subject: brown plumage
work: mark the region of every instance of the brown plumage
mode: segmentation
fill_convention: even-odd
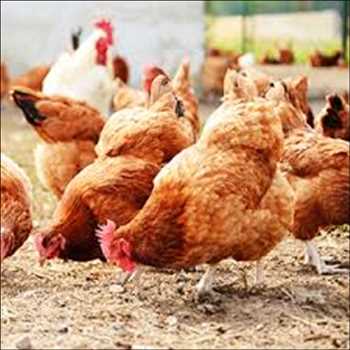
[[[190,119],[185,115],[177,115],[179,102],[176,98],[169,79],[163,76],[159,76],[153,81],[152,88],[152,92],[150,97],[149,108],[140,107],[133,109],[125,109],[114,114],[107,122],[101,134],[96,150],[99,157],[114,156],[129,154],[159,164],[166,162],[181,150],[187,147],[194,142],[194,138],[193,127]],[[176,123],[173,122],[176,115]],[[182,130],[179,130],[180,125]]]
[[[264,97],[274,84],[273,78],[257,70],[249,68],[236,71],[232,70],[227,74],[224,84],[228,86],[228,90],[234,93],[234,98],[239,99],[239,98],[248,101],[257,96]],[[294,92],[290,97],[290,101],[293,105],[304,113],[310,126],[314,126],[314,116],[308,101],[308,80],[305,76],[301,75],[295,78],[288,78],[283,80],[283,84],[287,90],[291,90]]]
[[[191,121],[194,134],[194,139],[197,139],[199,134],[200,128],[199,107],[198,102],[191,84],[190,71],[190,63],[188,59],[184,59],[176,73],[172,81],[174,91],[177,97],[182,103],[187,120]],[[113,100],[114,111],[119,111],[126,108],[140,107],[147,106],[149,95],[147,91],[134,89],[124,84],[121,80],[117,80],[118,87],[117,88],[117,92]],[[167,75],[165,72],[158,67],[155,66],[145,70],[144,75],[144,83],[147,80],[152,81],[158,75],[162,74]]]
[[[311,66],[316,67],[324,67],[337,66],[342,64],[342,60],[343,54],[341,50],[336,50],[333,54],[327,55],[322,53],[318,50],[317,50],[312,54],[311,54],[309,58]]]
[[[128,83],[129,79],[129,67],[125,59],[122,57],[118,55],[116,55],[113,60],[114,75],[116,79],[117,78],[118,78],[126,84]]]
[[[289,100],[293,105],[294,107],[303,112],[306,117],[307,123],[312,127],[314,127],[314,115],[310,105],[308,101],[308,79],[305,75],[300,75],[294,78],[288,78],[283,80],[283,85],[285,89],[287,94],[289,94]],[[269,88],[273,87],[274,83],[273,82]]]
[[[35,130],[42,141],[38,146],[35,153],[36,167],[38,176],[44,186],[54,193],[57,198],[61,197],[67,185],[74,176],[96,158],[96,154],[94,149],[99,139],[100,133],[104,125],[105,121],[98,111],[85,103],[64,97],[58,96],[47,96],[29,89],[17,88],[12,93],[13,99],[20,109],[21,108],[27,121]]]
[[[314,114],[308,101],[308,80],[306,76],[301,75],[293,79],[291,78],[283,80],[288,90],[293,90],[293,94],[291,94],[290,99],[294,107],[300,109],[306,116],[307,123],[312,127],[314,127]]]
[[[280,104],[282,119],[285,141],[282,165],[296,194],[296,201],[293,231],[295,238],[309,242],[316,236],[321,228],[329,225],[349,223],[350,197],[349,143],[344,141],[326,137],[311,129],[307,124],[304,115],[290,103],[296,92],[292,89],[288,89],[280,83],[276,83],[267,94],[267,98],[286,102]],[[308,257],[317,268],[319,273],[332,272],[332,268],[327,268],[320,259],[314,247],[307,243],[308,251]]]
[[[293,233],[296,238],[305,241],[307,246],[306,255],[307,261],[315,265],[319,273],[345,272],[343,270],[325,266],[311,240],[318,234],[320,228],[333,224],[349,223],[349,189],[350,185],[349,164],[349,143],[341,140],[335,140],[324,136],[312,129],[307,122],[305,112],[307,105],[306,93],[307,89],[307,80],[304,76],[296,78],[271,83],[269,89],[264,95],[267,99],[279,102],[276,112],[280,117],[285,135],[284,150],[282,160],[282,166],[283,172],[294,189],[296,198]],[[230,95],[237,100],[252,101],[258,93],[256,83],[252,77],[243,76],[232,71],[227,77],[226,85],[235,87],[235,91]],[[330,101],[334,105],[335,101]]]
[[[9,158],[2,154],[1,155],[1,261],[15,253],[18,248],[21,247],[28,237],[32,229],[32,216],[31,203],[32,199],[31,194],[31,186],[30,181],[22,169]]]
[[[197,97],[196,97],[191,83],[190,62],[188,58],[185,58],[181,64],[172,81],[172,85],[175,93],[178,98],[182,101],[186,118],[191,122],[194,132],[194,137],[196,141],[198,137],[201,127],[199,113],[199,105]]]
[[[223,84],[225,76],[227,69],[231,68],[238,67],[238,60],[241,55],[230,53],[232,54],[227,54],[222,52],[218,50],[210,50],[207,54],[204,61],[201,72],[201,79],[203,90],[203,94],[205,98],[216,95],[222,96],[223,90]]]
[[[95,234],[98,224],[105,223],[107,219],[113,219],[117,226],[128,223],[143,206],[151,192],[153,187],[153,179],[159,171],[162,164],[171,159],[174,155],[193,142],[191,135],[188,130],[191,125],[183,125],[182,118],[176,114],[176,101],[171,89],[170,81],[164,77],[160,77],[153,82],[152,91],[152,103],[148,109],[144,108],[127,109],[117,113],[110,118],[102,132],[100,140],[96,148],[99,155],[98,159],[79,173],[69,184],[54,214],[53,219],[49,226],[40,230],[36,238],[37,248],[42,259],[50,259],[56,257],[75,260],[88,260],[98,258],[103,259]]]
[[[269,55],[270,54],[265,54],[261,60],[261,64],[286,64],[288,65],[293,64],[295,60],[293,51],[290,49],[286,48],[282,48],[278,50],[278,57],[274,57]]]
[[[41,91],[42,89],[42,85],[43,81],[48,73],[50,69],[50,66],[46,65],[42,65],[33,68],[22,74],[16,77],[10,82],[11,88],[18,87],[24,87],[37,91]]]
[[[143,107],[147,106],[148,101],[153,80],[159,75],[167,76],[167,74],[159,67],[153,65],[149,65],[144,68],[143,76],[142,81],[142,90],[135,89],[128,86],[120,79],[116,79],[117,87],[117,91],[113,99],[113,107],[115,111],[119,111],[126,108]]]
[[[264,96],[269,87],[271,82],[272,82],[272,78],[266,74],[260,71],[253,68],[246,68],[242,69],[237,69],[237,73],[245,78],[247,78],[245,83],[240,85],[241,84],[237,85],[243,89],[247,87],[248,81],[249,81],[254,84],[257,90],[258,95],[260,96]],[[231,72],[231,81],[232,79],[232,70]],[[237,91],[237,86],[236,89]]]
[[[0,96],[2,100],[8,94],[9,84],[9,77],[7,68],[5,64],[6,63],[1,62],[0,82]]]
[[[287,89],[292,90],[294,92],[290,100],[294,106],[302,111],[306,116],[308,124],[313,127],[314,125],[314,115],[312,111],[311,107],[308,101],[308,80],[306,76],[302,75],[293,78],[289,78],[282,80]],[[239,70],[239,74],[247,78],[250,82],[250,84],[254,84],[257,90],[259,96],[264,97],[269,89],[273,86],[274,82],[273,78],[259,71],[252,69]],[[244,86],[245,88],[249,82],[247,81]]]
[[[54,213],[51,223],[46,227],[40,230],[36,238],[38,252],[42,259],[49,258],[56,258],[69,259],[77,261],[86,261],[94,259],[104,259],[99,247],[95,234],[99,223],[104,223],[108,218],[113,218],[118,225],[125,224],[130,221],[145,202],[152,189],[152,180],[159,170],[156,165],[131,156],[124,156],[97,160],[82,171],[70,182]],[[63,244],[54,256],[50,256],[47,252],[52,242],[59,237],[62,239]]]
[[[340,95],[336,94],[326,96],[326,105],[316,117],[315,125],[315,129],[319,132],[326,136],[334,138],[339,138],[350,142],[350,126],[349,109],[349,105]]]
[[[100,231],[102,249],[107,259],[123,268],[133,266],[126,261],[140,264],[179,269],[206,263],[215,264],[226,258],[232,257],[239,261],[258,261],[282,240],[292,223],[294,202],[293,193],[286,179],[282,177],[277,164],[282,152],[283,135],[280,120],[275,112],[277,103],[259,100],[249,103],[240,103],[227,99],[224,103],[210,118],[196,144],[183,151],[164,167],[154,180],[154,188],[150,197],[143,208],[130,223],[111,232],[111,224]]]
[[[117,91],[113,99],[113,107],[114,111],[119,111],[126,108],[142,107],[146,105],[147,101],[147,95],[145,91],[140,90],[130,87],[126,84],[120,79],[116,77],[116,89]]]
[[[298,198],[295,215],[294,234],[296,238],[304,240],[311,240],[316,236],[320,228],[324,227],[331,224],[340,224],[349,223],[349,198],[350,192],[349,179],[349,144],[343,141],[326,138],[311,131],[301,131],[293,133],[286,141],[285,148],[284,159],[291,168],[289,178],[298,195]],[[304,182],[307,178],[307,184]]]

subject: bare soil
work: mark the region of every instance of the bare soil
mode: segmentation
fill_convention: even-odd
[[[290,238],[279,245],[265,260],[266,285],[261,288],[252,287],[255,269],[253,265],[227,261],[220,263],[215,284],[217,294],[214,298],[199,302],[195,300],[195,285],[201,277],[204,267],[191,272],[158,271],[151,268],[146,269],[138,289],[132,283],[122,289],[116,283],[119,272],[116,268],[97,261],[86,263],[52,261],[42,268],[38,264],[31,238],[13,257],[6,260],[2,267],[1,280],[1,349],[155,349],[232,349],[236,348],[311,349],[349,349],[349,275],[318,276],[313,269],[303,264],[303,244]],[[27,171],[34,185],[34,209],[35,226],[41,226],[50,220],[56,201],[38,182],[33,165],[33,149],[38,139],[13,107],[6,105],[1,114],[1,150],[13,158]],[[318,237],[316,242],[322,255],[331,257],[331,262],[349,265],[349,226],[332,228]],[[212,108],[203,106],[203,113],[207,115]]]

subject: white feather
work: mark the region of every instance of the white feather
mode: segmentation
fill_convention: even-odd
[[[96,64],[96,42],[107,35],[100,29],[95,29],[91,35],[81,45],[77,50],[72,53],[66,53],[62,54],[53,66],[43,82],[43,92],[48,95],[61,95],[84,101],[97,109],[104,115],[108,115],[112,99],[116,89],[113,79],[113,67],[112,58],[109,48],[107,54],[107,65],[105,66]]]

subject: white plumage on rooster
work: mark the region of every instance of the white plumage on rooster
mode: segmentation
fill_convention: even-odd
[[[113,28],[110,22],[104,19],[95,23],[95,29],[91,35],[82,43],[76,51],[63,53],[55,63],[46,77],[43,84],[43,92],[48,95],[60,95],[84,101],[96,108],[105,115],[109,114],[112,98],[115,95],[116,85],[113,79],[113,66],[110,48],[113,43]]]

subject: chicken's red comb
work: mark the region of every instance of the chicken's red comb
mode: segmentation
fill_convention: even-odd
[[[190,57],[188,54],[184,56],[182,62],[183,64],[188,65],[190,64]]]
[[[169,77],[168,75],[163,69],[156,65],[150,64],[148,64],[143,67],[143,73],[144,77],[148,77],[152,79],[153,80],[156,76],[161,74],[165,76]]]
[[[95,23],[96,28],[98,28],[102,30],[106,33],[107,37],[107,41],[109,45],[112,45],[113,43],[113,33],[114,29],[113,26],[109,20],[105,19],[101,19]]]
[[[107,224],[99,226],[95,233],[99,241],[101,248],[102,251],[105,257],[109,260],[111,249],[111,244],[114,238],[114,234],[113,234],[116,228],[116,223],[110,220],[107,220]]]
[[[145,66],[144,64],[143,70],[144,74],[145,74],[152,70],[159,67],[155,66],[157,65],[150,64],[146,64]]]

